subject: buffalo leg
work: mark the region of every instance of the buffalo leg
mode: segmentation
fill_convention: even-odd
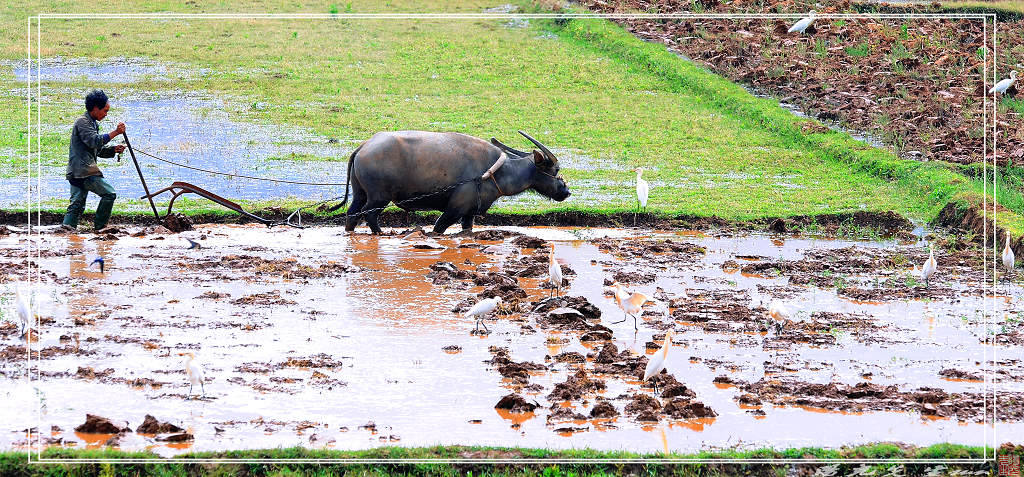
[[[365,216],[367,223],[373,234],[378,235],[382,233],[378,220],[380,214],[384,208],[386,208],[390,201],[386,200],[375,200],[373,201],[368,201],[365,207],[366,212]]]
[[[459,220],[462,215],[460,212],[450,209],[444,211],[434,224],[433,232],[437,234],[443,234],[445,230]]]
[[[348,210],[348,214],[345,227],[346,231],[351,232],[356,228],[363,218],[361,212],[367,200],[367,193],[359,184],[353,183],[353,200]]]
[[[472,231],[473,224],[474,220],[474,214],[467,214],[461,218],[462,231],[468,233]]]

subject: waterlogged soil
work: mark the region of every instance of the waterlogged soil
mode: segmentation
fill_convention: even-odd
[[[416,230],[390,229],[385,235],[347,234],[335,227],[304,228],[206,224],[176,235],[158,227],[124,226],[100,235],[61,235],[49,228],[29,236],[16,226],[0,237],[0,286],[7,321],[14,287],[35,290],[38,323],[26,339],[12,322],[0,326],[0,380],[12,404],[0,410],[0,446],[22,449],[35,445],[152,449],[167,456],[186,451],[293,446],[357,449],[377,446],[455,444],[693,452],[700,449],[851,445],[885,440],[921,446],[944,441],[980,445],[991,430],[1002,436],[1024,433],[1024,331],[1016,311],[1022,290],[1016,279],[986,288],[981,253],[968,243],[934,236],[939,271],[926,287],[915,276],[927,250],[919,240],[854,241],[800,235],[586,228],[493,227],[468,236],[429,237]],[[635,320],[624,316],[607,290],[613,280],[655,298]],[[642,383],[644,368],[672,330],[667,371]],[[479,326],[463,314],[476,300],[501,295],[503,304]],[[771,300],[782,300],[793,314],[779,331],[765,317]],[[183,353],[194,353],[206,380],[190,389]],[[552,248],[565,278],[558,291],[547,280],[548,253]],[[87,266],[95,254],[105,257],[105,271]],[[186,237],[201,245],[190,251]]]
[[[831,126],[852,130],[882,140],[905,158],[966,163],[982,162],[986,105],[991,116],[993,97],[986,92],[993,86],[991,63],[986,71],[981,50],[985,45],[983,22],[955,19],[818,18],[804,34],[786,32],[798,18],[788,19],[619,19],[615,20],[641,39],[665,44],[669,49],[755,91],[770,96]],[[842,2],[824,8],[812,2],[773,1],[769,2],[701,0],[698,4],[702,13],[804,13],[815,9],[819,14],[856,13],[865,7]],[[998,163],[1024,159],[1024,114],[1002,102],[998,109]],[[600,13],[680,13],[697,7],[672,0],[583,0],[581,4]],[[998,71],[1002,79],[1013,69],[1024,70],[1024,58],[1019,47],[998,47]],[[1024,20],[998,21],[999,44],[1024,45]],[[889,7],[895,13],[934,13],[933,5],[915,6]],[[808,121],[798,125],[807,133],[823,132],[822,126]],[[999,98],[1020,98],[1018,85]]]

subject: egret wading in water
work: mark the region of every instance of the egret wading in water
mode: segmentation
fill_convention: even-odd
[[[930,288],[930,277],[934,275],[937,270],[937,262],[934,256],[934,246],[931,244],[929,244],[930,252],[929,258],[925,262],[921,270],[921,277],[926,283],[926,288]]]
[[[808,16],[800,20],[789,29],[786,33],[792,33],[796,32],[802,34],[812,23],[815,18],[816,12],[812,10],[808,14]]]
[[[552,243],[549,253],[549,280],[553,288],[554,295],[558,296],[563,281],[563,277],[561,267],[555,259],[555,247]]]
[[[994,93],[1002,94],[1013,85],[1016,79],[1017,75],[1017,71],[1011,71],[1010,77],[1002,80],[997,83],[990,89],[989,93]]]
[[[1006,236],[1005,245],[1001,256],[1003,265],[1006,269],[1006,279],[1009,280],[1009,274],[1013,271],[1015,264],[1015,256],[1013,251],[1010,245],[1010,236],[1007,234]]]
[[[486,326],[482,321],[484,316],[494,311],[503,302],[500,296],[487,299],[481,300],[468,310],[465,315],[467,317],[473,317],[476,321],[476,325],[474,329],[474,333],[478,332],[480,326],[482,325],[486,333],[490,333]]]
[[[628,316],[634,317],[634,325],[635,331],[638,331],[638,321],[636,314],[642,312],[644,303],[655,302],[651,297],[645,294],[638,292],[628,293],[622,285],[616,282],[612,285],[616,288],[615,295],[616,304],[624,311],[624,318],[618,321],[612,322],[614,324],[624,322]]]
[[[672,343],[671,340],[672,331],[668,330],[662,343],[662,347],[651,356],[646,366],[644,374],[643,381],[646,382],[666,368],[668,350]],[[655,393],[657,394],[657,385],[654,384]]]
[[[205,396],[204,381],[204,371],[201,365],[195,361],[195,354],[192,352],[186,352],[177,354],[180,356],[189,356],[185,363],[185,367],[190,383],[190,388],[185,400],[189,400],[192,394],[192,390],[195,384],[200,384],[202,392],[200,397]]]
[[[643,168],[638,167],[633,170],[636,172],[636,192],[638,204],[637,211],[634,215],[634,227],[636,224],[637,218],[637,214],[642,211],[645,212],[649,196],[649,185],[647,181],[642,178]]]

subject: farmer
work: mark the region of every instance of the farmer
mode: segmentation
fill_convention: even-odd
[[[70,230],[77,230],[78,221],[85,208],[87,196],[90,191],[100,196],[94,219],[94,230],[98,231],[106,227],[116,196],[114,189],[104,178],[97,164],[97,157],[111,158],[125,149],[124,145],[104,147],[112,138],[125,133],[125,123],[119,123],[111,133],[100,134],[97,122],[106,117],[110,107],[106,94],[101,90],[92,90],[85,98],[86,113],[75,121],[70,139],[69,158],[66,175],[71,191],[70,203],[63,221],[63,228]]]

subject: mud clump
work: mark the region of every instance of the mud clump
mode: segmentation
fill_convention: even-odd
[[[655,419],[643,419],[646,420],[658,420],[656,416],[662,408],[662,406],[658,400],[646,394],[634,394],[625,408],[625,412],[630,415],[639,416],[646,413],[655,415]]]
[[[568,308],[576,311],[582,315],[584,319],[591,320],[600,318],[602,313],[598,307],[590,302],[585,297],[579,296],[565,296],[555,298],[547,299],[532,303],[534,307],[534,312],[544,314],[559,308]]]
[[[144,419],[144,422],[137,427],[136,432],[142,434],[160,434],[180,432],[185,430],[175,425],[167,422],[159,422],[154,416],[147,414]]]
[[[687,419],[716,417],[717,413],[703,403],[681,398],[675,398],[664,406],[663,411],[665,414],[675,419]]]
[[[520,395],[513,393],[501,398],[495,406],[495,409],[501,409],[508,410],[512,412],[532,412],[539,406],[534,403],[528,402]]]
[[[168,442],[185,442],[194,440],[193,434],[186,432],[181,432],[183,433],[173,434],[168,436],[155,438],[157,441]]]
[[[980,375],[961,370],[954,369],[944,369],[938,373],[940,376],[951,379],[971,380],[975,380],[979,381],[983,379]]]
[[[179,213],[173,213],[166,216],[163,220],[163,225],[172,232],[177,233],[184,231],[190,230],[194,227],[192,221],[187,217]]]
[[[768,231],[774,233],[786,233],[787,229],[786,223],[784,219],[778,218],[771,222],[768,228]]]
[[[602,401],[595,405],[590,412],[590,416],[594,418],[613,418],[619,416],[620,414],[616,408],[610,403],[606,401]]]
[[[119,426],[109,419],[98,415],[87,414],[85,422],[75,428],[76,432],[96,434],[118,434],[124,432],[132,432],[125,421],[124,426]]]
[[[281,297],[279,290],[275,290],[273,291],[249,295],[233,300],[230,303],[234,305],[295,305],[297,302]]]
[[[228,298],[231,296],[226,293],[222,293],[214,291],[207,291],[196,297],[202,299],[215,299]]]
[[[536,249],[543,247],[548,242],[544,240],[536,237],[527,235],[523,235],[515,238],[510,242],[519,248]]]
[[[554,356],[555,362],[574,363],[583,363],[587,360],[581,353],[577,352],[564,352]]]
[[[556,384],[554,389],[547,397],[548,400],[553,402],[578,400],[582,399],[584,394],[599,391],[606,389],[606,383],[599,379],[589,377],[584,369],[580,369],[573,375],[568,376],[565,382]]]
[[[552,412],[547,417],[547,421],[562,420],[570,420],[579,421],[588,419],[588,416],[579,413],[570,408],[563,407],[556,403],[552,405]]]
[[[509,237],[517,236],[521,236],[524,234],[505,230],[491,229],[474,233],[472,237],[476,240],[489,241],[502,241]]]
[[[646,284],[655,282],[656,276],[654,273],[618,271],[613,276],[613,280],[620,283],[635,284]]]

